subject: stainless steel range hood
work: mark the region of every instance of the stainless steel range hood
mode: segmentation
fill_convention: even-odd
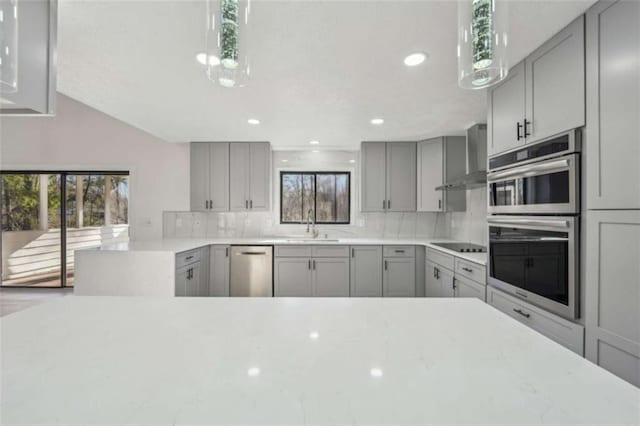
[[[487,158],[487,125],[483,123],[476,124],[467,129],[466,144],[467,174],[455,178],[441,186],[434,188],[437,190],[463,190],[477,188],[486,186],[486,178],[487,174],[486,170]]]

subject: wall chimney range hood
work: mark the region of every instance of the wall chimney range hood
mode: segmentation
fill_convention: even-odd
[[[487,174],[486,170],[487,158],[487,126],[484,122],[480,124],[476,124],[468,128],[466,134],[466,157],[467,163],[466,174],[455,178],[441,186],[434,188],[437,190],[463,190],[477,188],[486,186],[486,178]]]

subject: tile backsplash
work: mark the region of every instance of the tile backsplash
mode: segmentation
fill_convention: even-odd
[[[436,238],[448,238],[461,241],[467,241],[485,245],[487,240],[486,215],[486,189],[467,190],[467,211],[447,213],[357,213],[351,225],[317,225],[321,236],[338,237],[411,238],[417,237]],[[280,225],[277,215],[272,212],[226,212],[220,213],[198,212],[164,212],[163,221],[163,233],[165,238],[265,237],[278,236],[303,236],[307,225]]]

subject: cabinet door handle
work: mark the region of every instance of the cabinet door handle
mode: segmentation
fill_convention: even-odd
[[[438,201],[438,208],[439,210],[442,209],[442,201],[440,198]]]
[[[309,259],[308,262],[308,269],[311,270],[311,259]]]
[[[312,263],[312,269],[315,270],[316,270],[316,260],[313,260]]]
[[[388,262],[386,259],[384,262],[384,269],[387,270],[388,270]]]
[[[208,200],[205,200],[205,209],[208,209]]]
[[[386,200],[383,200],[382,205],[383,210],[387,209],[386,208]]]
[[[225,257],[229,257],[229,249],[227,246],[225,249]]]
[[[193,255],[189,255],[191,256],[188,256],[184,259],[187,261],[193,259]]]
[[[387,200],[387,209],[390,209],[391,207],[391,201],[389,200]]]
[[[213,207],[213,201],[211,200],[209,200],[209,208],[212,209]]]
[[[456,290],[457,286],[456,285],[456,280],[454,276],[452,283],[452,286],[453,290]]]
[[[405,253],[405,250],[395,250],[395,253]]]
[[[351,250],[351,257],[354,258],[355,256],[355,250],[353,247]]]
[[[433,271],[433,277],[436,278],[436,269],[434,266]]]
[[[530,316],[530,314],[524,312],[520,309],[518,309],[514,308],[513,311],[517,313],[526,318],[529,318]]]
[[[249,202],[249,208],[252,209],[253,207],[253,203],[251,199]]]
[[[525,118],[524,121],[524,134],[523,138],[525,138],[529,136],[531,136],[531,134],[528,130],[528,126],[532,124],[530,121]]]
[[[465,267],[462,267],[462,270],[467,271],[465,272],[473,273],[473,270],[469,268]]]
[[[439,279],[440,279],[440,272],[438,268],[436,268],[436,278]]]
[[[520,132],[523,127],[523,125],[519,122],[516,123],[517,139],[518,141],[523,138]]]

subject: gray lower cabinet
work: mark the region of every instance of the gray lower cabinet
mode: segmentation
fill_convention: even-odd
[[[275,296],[282,297],[349,297],[349,271],[350,263],[348,257],[338,258],[279,257],[275,257],[274,265]]]
[[[586,18],[587,37],[586,41],[587,105],[587,128],[585,145],[587,209],[640,209],[640,191],[637,186],[640,181],[640,127],[637,122],[640,114],[640,1],[599,1],[587,11]]]
[[[361,146],[361,210],[368,212],[382,212],[386,211],[399,212],[407,212],[416,211],[416,142],[363,142]]]
[[[585,313],[586,335],[585,352],[588,359],[635,385],[640,387],[640,210],[587,211],[587,239]]]
[[[460,277],[456,275],[454,278],[455,287],[454,288],[454,296],[464,298],[477,298],[483,301],[487,300],[486,299],[486,286],[468,279]]]
[[[383,277],[383,297],[415,297],[415,257],[394,257],[394,258],[384,258]]]
[[[526,325],[562,345],[582,356],[584,355],[584,326],[567,320],[514,297],[491,286],[487,286],[487,303],[514,319]]]
[[[277,297],[309,297],[313,295],[313,291],[311,267],[311,259],[302,257],[293,258],[285,257],[276,257],[274,260],[274,295]]]
[[[451,271],[427,259],[425,269],[425,297],[455,297],[454,284],[454,273]]]
[[[175,279],[175,295],[179,297],[201,297],[201,279],[202,279],[200,262],[197,262],[190,265],[182,267],[176,270]]]
[[[382,246],[351,246],[350,269],[350,293],[351,297],[382,297],[383,279],[382,262],[383,258],[382,253]]]
[[[228,297],[230,293],[230,259],[229,254],[230,246],[221,245],[210,246],[209,278],[208,285],[209,296],[218,297]]]
[[[349,297],[350,293],[349,285],[350,269],[350,259],[346,258],[324,258],[312,259],[312,295],[316,297]]]

